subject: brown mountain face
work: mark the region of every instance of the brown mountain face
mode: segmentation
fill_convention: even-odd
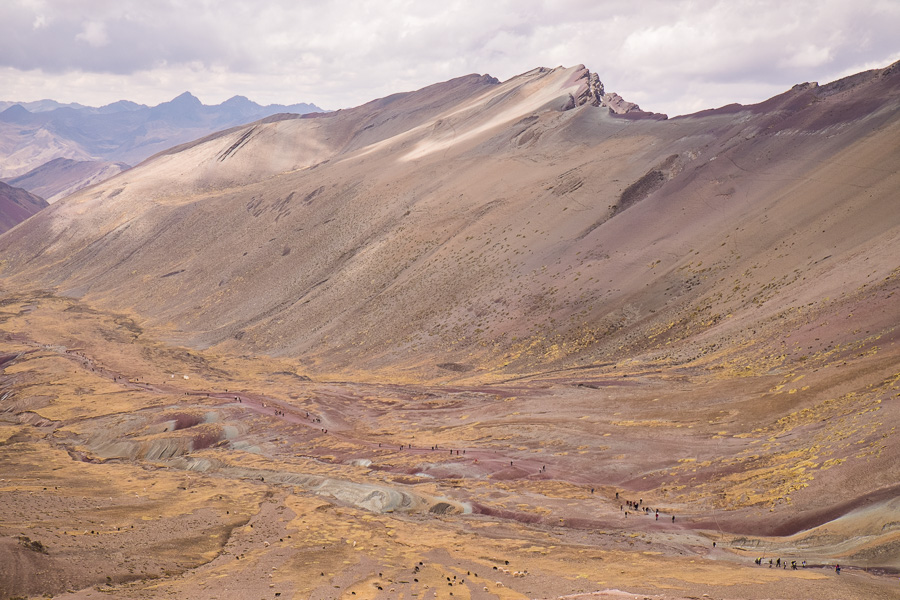
[[[0,182],[0,233],[5,232],[33,215],[49,204],[41,198],[30,193],[26,190]]]
[[[900,353],[898,347],[900,268],[900,63],[821,86],[805,83],[756,106],[733,105],[673,119],[648,113],[609,91],[584,67],[534,70],[504,82],[476,74],[329,114],[269,118],[170,149],[115,177],[58,201],[0,238],[0,476],[0,595],[103,591],[117,597],[444,597],[695,598],[895,598],[900,557]]]
[[[580,68],[532,71],[502,84],[487,77],[470,76],[317,118],[256,123],[180,147],[58,206],[1,241],[8,281],[39,283],[117,310],[133,310],[154,324],[175,323],[173,337],[190,345],[302,358],[312,373],[391,373],[426,381],[489,374],[500,377],[649,356],[663,364],[677,364],[710,352],[761,357],[790,353],[785,331],[835,319],[857,301],[872,331],[892,326],[897,314],[864,309],[895,276],[898,75],[896,66],[823,87],[805,84],[757,106],[731,107],[667,121],[622,119],[607,109],[571,101],[585,92],[590,73]],[[844,330],[818,336],[804,354],[851,341]],[[465,365],[466,371],[441,369],[440,364]]]

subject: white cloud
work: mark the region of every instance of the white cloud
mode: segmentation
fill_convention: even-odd
[[[831,48],[820,46],[813,44],[804,44],[800,46],[801,47],[789,49],[789,54],[780,61],[779,65],[793,69],[802,68],[812,68],[819,67],[831,61],[832,57]]]
[[[85,42],[92,47],[99,48],[108,45],[110,41],[106,31],[105,23],[93,21],[84,22],[83,30],[75,36],[75,40]]]
[[[348,107],[399,91],[410,90],[472,72],[489,73],[503,80],[535,67],[582,64],[599,73],[607,88],[651,110],[677,114],[727,103],[759,101],[804,80],[824,82],[872,65],[884,66],[897,56],[896,31],[900,31],[900,2],[879,0],[791,0],[716,1],[654,0],[623,4],[620,0],[448,0],[438,3],[403,0],[297,0],[190,2],[179,0],[80,0],[76,2],[48,2],[41,0],[6,0],[0,4],[0,65],[17,74],[4,82],[3,95],[23,100],[26,88],[63,101],[102,104],[123,97],[151,104],[189,89],[206,102],[217,102],[239,93],[260,102],[313,102],[328,108]],[[69,84],[75,73],[85,86],[77,90]],[[10,82],[27,80],[33,83],[17,89]],[[65,89],[71,97],[58,97]]]

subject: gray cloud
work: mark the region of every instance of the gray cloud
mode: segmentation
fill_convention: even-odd
[[[606,0],[509,1],[448,0],[440,3],[403,0],[286,1],[108,0],[8,0],[0,6],[0,72],[3,98],[27,100],[36,96],[98,104],[124,97],[153,104],[188,89],[212,103],[238,93],[262,102],[311,101],[330,108],[344,107],[472,72],[488,73],[504,79],[538,66],[586,64],[613,90],[649,109],[676,114],[732,102],[756,102],[801,81],[830,79],[900,59],[896,33],[900,28],[900,2],[879,0],[827,0],[696,2],[655,0],[634,3]]]

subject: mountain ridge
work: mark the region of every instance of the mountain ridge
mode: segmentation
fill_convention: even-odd
[[[238,105],[225,103],[206,106],[188,91],[169,101],[150,107],[124,100],[97,108],[74,104],[64,105],[50,101],[31,103],[0,102],[0,178],[7,179],[23,175],[56,158],[136,164],[159,151],[197,138],[212,132],[281,113],[297,112],[301,113],[323,111],[313,104],[273,105],[262,106],[251,101]],[[28,111],[27,105],[44,110]]]
[[[6,180],[8,184],[22,188],[44,199],[50,204],[83,188],[105,180],[129,168],[128,164],[99,161],[79,161],[63,158],[55,158],[22,175]]]
[[[284,239],[279,249],[294,253],[281,221],[299,213],[317,216],[310,223],[325,223],[335,216],[330,208],[314,209],[322,198],[342,199],[335,206],[345,206],[350,212],[340,218],[350,219],[380,184],[391,188],[391,177],[404,182],[406,200],[387,202],[383,193],[376,193],[377,202],[370,208],[379,207],[369,218],[370,224],[362,227],[358,238],[346,247],[326,243],[336,258],[326,259],[332,266],[315,276],[309,272],[289,289],[274,282],[258,282],[261,287],[280,291],[267,304],[269,306],[244,307],[252,312],[241,318],[237,309],[210,308],[207,317],[192,313],[189,320],[208,323],[193,341],[202,345],[223,344],[225,348],[246,344],[246,333],[272,326],[274,315],[306,315],[290,327],[305,327],[301,323],[311,324],[319,310],[311,311],[304,301],[288,300],[291,296],[331,298],[322,307],[345,306],[365,330],[375,326],[375,322],[385,318],[382,312],[386,307],[373,311],[372,305],[349,304],[338,298],[361,295],[353,286],[362,284],[357,275],[346,278],[372,260],[367,245],[387,235],[382,243],[409,227],[429,231],[436,225],[416,216],[419,207],[445,202],[439,199],[455,188],[457,196],[472,198],[459,205],[474,214],[502,213],[517,223],[514,228],[521,231],[525,224],[512,215],[530,205],[537,216],[543,214],[537,204],[550,202],[547,209],[564,232],[574,226],[569,218],[557,211],[568,210],[567,201],[587,202],[582,212],[592,216],[572,233],[575,239],[556,250],[557,242],[519,251],[539,252],[548,257],[562,250],[567,259],[560,264],[571,263],[578,248],[606,236],[615,241],[621,236],[609,223],[618,220],[638,224],[650,216],[645,214],[649,199],[677,198],[699,187],[706,192],[715,191],[713,198],[730,198],[736,195],[759,199],[761,191],[778,189],[778,185],[739,166],[740,158],[732,158],[730,154],[748,153],[747,160],[763,160],[752,149],[757,144],[781,148],[778,136],[790,132],[792,144],[805,144],[804,134],[844,127],[853,120],[861,123],[893,113],[882,108],[892,106],[891,101],[859,101],[853,97],[862,86],[877,87],[883,83],[889,99],[896,96],[896,77],[889,77],[890,70],[881,71],[883,78],[871,74],[865,82],[810,104],[810,89],[802,86],[764,103],[739,110],[730,108],[697,117],[680,117],[669,121],[632,121],[588,103],[571,108],[571,99],[579,95],[590,79],[590,72],[582,67],[537,70],[502,83],[482,77],[464,77],[411,93],[399,94],[345,111],[337,111],[324,119],[283,119],[274,123],[257,123],[182,145],[174,154],[165,151],[139,169],[120,175],[105,189],[94,189],[89,197],[83,195],[59,208],[67,213],[82,214],[88,205],[93,212],[92,220],[112,218],[135,189],[150,193],[154,204],[140,208],[137,204],[126,210],[136,216],[146,210],[173,211],[173,215],[192,205],[195,217],[207,213],[200,205],[189,200],[191,193],[199,193],[205,203],[225,203],[233,208],[217,210],[238,215],[234,210],[244,205],[243,213],[251,215],[224,224],[221,217],[206,217],[220,224],[214,227],[196,224],[199,231],[214,231],[224,226],[239,240],[257,228],[254,222],[264,214],[274,215],[274,223]],[[526,321],[531,331],[527,338],[542,338],[550,332],[526,310],[528,305],[522,298],[492,307],[484,292],[471,289],[467,293],[481,297],[479,310],[496,316],[515,306],[514,313],[521,316],[507,336],[519,340],[529,329],[522,329]],[[422,316],[404,321],[417,323],[414,338],[421,343],[443,345],[448,335],[426,316],[430,310],[416,305],[415,294],[407,288],[405,314],[418,314]],[[503,176],[485,173],[480,164],[486,157],[528,183],[524,198],[532,198],[512,214]],[[550,159],[551,164],[542,178],[521,170],[527,162],[517,156],[527,155],[531,148],[541,157],[545,146],[573,160],[572,168],[553,165],[561,158]],[[585,327],[574,318],[577,313],[562,307],[576,300],[572,285],[564,286],[566,300],[560,298],[549,303],[547,316],[554,315],[554,321],[565,317],[567,333],[560,340],[576,336]],[[527,277],[538,290],[564,275],[552,268],[547,276],[532,272],[528,262],[503,268],[510,293],[514,280],[531,272]],[[481,346],[486,335],[496,340],[505,338],[501,319],[486,331],[474,325],[459,330],[470,351]],[[604,316],[600,312],[586,321],[607,322],[618,310],[628,312],[628,295],[615,291],[616,287],[592,284],[594,292],[602,297],[619,298],[609,305],[618,307]],[[621,155],[621,161],[575,159],[570,143],[593,144],[595,155],[599,148],[607,148],[603,152]],[[751,193],[739,186],[705,182],[700,173],[716,173],[724,167],[736,181],[753,180],[760,190]],[[447,175],[420,178],[437,167],[428,166],[437,160],[469,174],[466,186],[447,179]],[[624,148],[646,136],[656,140],[656,149],[638,161],[625,160]],[[628,259],[617,259],[615,271],[628,278],[638,256],[652,264],[646,249],[627,249]],[[310,347],[306,341],[303,345],[271,345],[266,334],[252,345],[254,351],[307,352]],[[473,228],[474,237],[490,248],[492,235],[464,216],[453,217],[456,227]],[[410,275],[401,276],[402,270],[387,276],[380,290],[362,294],[360,297],[379,298],[388,287],[395,288]],[[98,285],[84,275],[75,276],[70,292],[80,295]],[[642,310],[637,331],[649,331],[659,326],[660,317]],[[451,237],[439,243],[441,247],[459,246],[442,260],[467,248],[473,253],[472,242]],[[469,266],[478,281],[499,268],[478,261]],[[425,250],[431,244],[417,235],[418,257],[410,266],[420,268],[422,258],[432,253]],[[834,141],[809,148],[810,156],[825,155],[837,148]],[[180,160],[196,166],[176,179],[168,175]],[[502,343],[501,356],[521,353],[522,341]],[[462,299],[454,291],[449,298],[455,319],[462,317]],[[163,298],[142,300],[152,315],[168,304]],[[425,278],[442,280],[440,289],[449,289],[446,278],[430,267],[420,275]],[[359,346],[358,334],[344,334],[338,348]],[[212,257],[192,261],[199,273],[210,273],[203,263],[216,264]],[[226,251],[207,234],[199,234],[218,254]],[[184,268],[184,261],[158,267],[167,273]],[[657,207],[676,221],[684,219],[662,203]],[[719,136],[720,141],[713,145],[685,141]],[[458,351],[437,362],[465,362]],[[534,353],[533,359],[555,344],[546,338],[537,344],[544,351]],[[232,268],[246,263],[250,269],[251,261],[238,255],[232,261]],[[381,164],[376,174],[361,175],[367,171],[366,163]],[[180,313],[172,306],[162,311],[167,320]],[[687,268],[667,259],[665,269]],[[588,354],[577,360],[608,360],[608,355],[590,358]],[[620,178],[600,175],[600,165]],[[652,310],[670,313],[673,308],[655,305]],[[696,202],[686,202],[684,210],[697,211]],[[732,214],[731,202],[721,206],[723,214]],[[635,135],[619,139],[619,132],[634,130]],[[611,247],[629,248],[625,240],[616,241]],[[168,262],[162,255],[153,258],[155,265]],[[596,336],[596,325],[587,325],[589,336]],[[581,354],[572,347],[565,354],[573,353],[567,361]],[[774,172],[785,168],[774,163],[767,168]],[[867,135],[883,135],[865,125]],[[304,253],[320,254],[304,243]],[[79,252],[72,250],[72,264],[77,263]],[[444,181],[444,191],[438,191],[434,183]],[[214,284],[204,275],[202,288]],[[513,251],[508,243],[504,245],[503,256]],[[624,143],[619,149],[608,145],[612,141]],[[57,211],[48,212],[47,221],[56,218]],[[830,109],[820,111],[822,102],[830,103]],[[602,262],[592,261],[594,270],[601,268]],[[380,218],[384,231],[373,225]],[[735,119],[735,111],[748,117]],[[592,198],[598,196],[605,199],[599,204]],[[161,294],[173,282],[159,288]],[[670,236],[669,245],[680,237]],[[131,254],[122,248],[115,253]],[[4,244],[6,253],[10,252],[9,243]],[[317,281],[329,282],[319,288]],[[111,291],[108,283],[99,286]],[[406,343],[396,346],[399,353]],[[228,190],[242,188],[239,194]],[[121,222],[119,216],[109,223]],[[573,261],[583,265],[584,258]],[[862,109],[872,110],[869,117]],[[384,256],[390,265],[390,253]],[[726,255],[718,259],[728,263]],[[507,306],[499,312],[496,306]],[[423,331],[434,332],[424,337]],[[707,214],[703,219],[711,219]]]

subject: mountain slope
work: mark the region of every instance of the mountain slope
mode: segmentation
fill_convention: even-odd
[[[48,206],[47,202],[23,189],[0,182],[0,233],[5,232],[35,214],[42,209]]]
[[[45,199],[48,203],[52,203],[83,188],[105,180],[130,167],[123,163],[112,163],[100,161],[79,161],[63,158],[56,158],[22,175],[6,181],[11,185],[23,188]]]
[[[729,108],[669,121],[625,120],[589,103],[572,109],[570,99],[584,93],[589,73],[580,68],[533,71],[502,84],[475,75],[322,117],[252,124],[166,154],[54,208],[0,243],[8,264],[5,276],[42,282],[118,309],[135,309],[156,324],[174,322],[188,343],[307,357],[330,369],[407,368],[426,379],[442,375],[436,364],[453,363],[510,373],[607,361],[627,354],[652,352],[667,360],[681,360],[705,348],[751,341],[754,328],[769,333],[756,348],[776,352],[785,309],[813,304],[826,315],[859,286],[895,277],[891,249],[899,232],[892,197],[897,185],[897,68],[870,73],[849,85],[801,86],[758,106]]]

